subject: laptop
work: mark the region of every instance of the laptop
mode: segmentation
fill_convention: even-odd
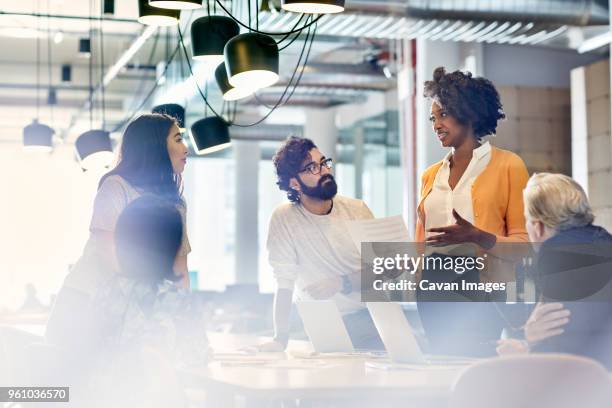
[[[356,352],[354,348],[341,315],[334,301],[302,301],[295,304],[303,323],[305,331],[309,338],[315,351],[321,353],[351,353]]]
[[[400,304],[392,302],[368,302],[367,307],[381,339],[386,349],[391,362],[400,365],[451,365],[464,364],[474,360],[469,358],[445,356],[426,356],[422,351]],[[379,366],[382,363],[372,363]]]

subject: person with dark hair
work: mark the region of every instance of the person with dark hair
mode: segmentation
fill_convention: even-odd
[[[95,400],[87,406],[132,406],[136,405],[157,406],[180,406],[183,395],[174,369],[187,364],[198,364],[206,361],[208,349],[203,312],[197,301],[188,291],[173,284],[178,278],[173,269],[174,260],[180,248],[183,235],[183,224],[182,217],[174,202],[156,195],[146,194],[130,203],[119,215],[114,233],[118,272],[99,287],[92,299],[92,331],[84,337],[91,339],[88,348],[93,356],[89,389]],[[107,396],[98,395],[102,387],[114,390]]]
[[[182,194],[182,174],[185,167],[188,150],[174,118],[163,114],[145,114],[132,121],[124,131],[117,165],[101,178],[95,199],[89,238],[85,246],[83,253],[66,278],[57,298],[47,326],[46,337],[51,343],[69,345],[72,341],[73,326],[82,324],[85,329],[88,320],[87,305],[98,288],[118,271],[117,259],[115,255],[114,232],[120,214],[128,204],[144,194],[152,194],[173,203],[181,215],[183,226],[182,238],[180,248],[175,257],[173,271],[180,278],[180,286],[188,287],[187,254],[191,251],[185,228],[186,207]]]
[[[269,258],[277,285],[274,301],[274,341],[260,346],[261,350],[281,350],[286,347],[289,335],[289,320],[294,289],[297,298],[310,300],[329,299],[334,301],[342,314],[355,347],[362,348],[381,348],[380,339],[365,307],[360,301],[360,256],[348,233],[346,220],[373,219],[373,215],[363,201],[337,195],[337,186],[331,171],[332,159],[325,157],[311,140],[305,138],[289,137],[273,157],[280,190],[286,191],[290,202],[279,205],[275,210],[270,220],[267,245]]]
[[[490,250],[497,244],[528,242],[523,209],[522,192],[527,182],[528,172],[522,159],[514,153],[494,147],[484,138],[495,134],[498,121],[505,118],[498,92],[489,80],[459,71],[448,72],[442,67],[434,69],[433,79],[424,83],[424,96],[431,99],[430,119],[434,133],[441,144],[450,149],[444,159],[425,170],[421,179],[421,192],[417,210],[416,241],[426,243],[429,255],[475,255],[476,251]],[[443,353],[468,351],[478,353],[478,344],[492,344],[501,333],[500,317],[491,304],[430,302],[425,292],[417,291],[419,314],[432,349]],[[487,270],[466,272],[461,279],[472,279],[486,281],[494,279],[486,273],[492,270],[493,262],[508,263],[513,261],[490,257]],[[425,270],[421,279],[435,280],[456,279],[458,275],[450,271],[451,276],[443,276],[440,270],[425,276]],[[489,347],[487,353],[494,354],[494,347]]]

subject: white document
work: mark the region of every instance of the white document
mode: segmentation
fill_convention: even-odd
[[[390,217],[366,220],[359,220],[347,221],[348,230],[354,243],[361,253],[361,242],[410,242],[411,238],[405,223],[401,215]]]

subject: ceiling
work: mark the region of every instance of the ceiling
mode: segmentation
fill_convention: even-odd
[[[186,102],[191,117],[204,116],[204,106],[193,82],[188,77],[187,65],[179,53],[167,70],[165,83],[155,87],[157,77],[177,45],[177,30],[160,29],[148,30],[137,22],[137,0],[115,0],[115,14],[99,20],[100,1],[64,0],[0,0],[0,68],[3,74],[0,83],[0,120],[2,124],[0,143],[20,143],[22,128],[36,117],[56,129],[58,137],[70,142],[81,132],[105,123],[106,129],[117,129],[140,107],[145,96],[152,92],[151,102]],[[324,107],[366,100],[369,93],[385,91],[396,87],[392,57],[395,40],[406,38],[428,38],[434,40],[529,45],[563,48],[577,48],[586,40],[608,31],[605,19],[607,11],[601,1],[532,1],[506,0],[481,2],[464,0],[347,0],[347,9],[343,14],[322,16],[317,25],[317,34],[299,85],[286,105]],[[284,92],[304,45],[303,36],[281,53],[281,81],[239,104],[239,112],[246,117],[258,115],[264,105],[274,105]],[[259,14],[259,30],[278,32],[291,28],[299,17],[272,9]],[[134,44],[138,45],[139,37],[142,45],[102,90],[99,85],[109,70]],[[206,13],[202,10],[182,13],[181,26],[188,44],[190,21]],[[89,37],[91,32],[93,56],[85,59],[77,53],[79,38]],[[195,76],[203,91],[206,78],[211,78],[211,68],[195,63]],[[220,110],[223,104],[213,78],[208,87],[213,106]],[[61,82],[61,67],[64,63],[72,66],[71,82]],[[52,106],[46,104],[49,88],[56,89],[58,103]],[[94,89],[92,110],[88,109],[90,87]],[[479,8],[469,8],[480,2]]]

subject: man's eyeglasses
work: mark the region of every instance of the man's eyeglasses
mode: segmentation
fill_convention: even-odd
[[[308,171],[309,172],[314,175],[319,175],[323,167],[328,168],[326,169],[331,169],[333,165],[333,161],[332,158],[323,159],[320,163],[312,162],[307,165],[301,170],[298,172],[300,173]]]

